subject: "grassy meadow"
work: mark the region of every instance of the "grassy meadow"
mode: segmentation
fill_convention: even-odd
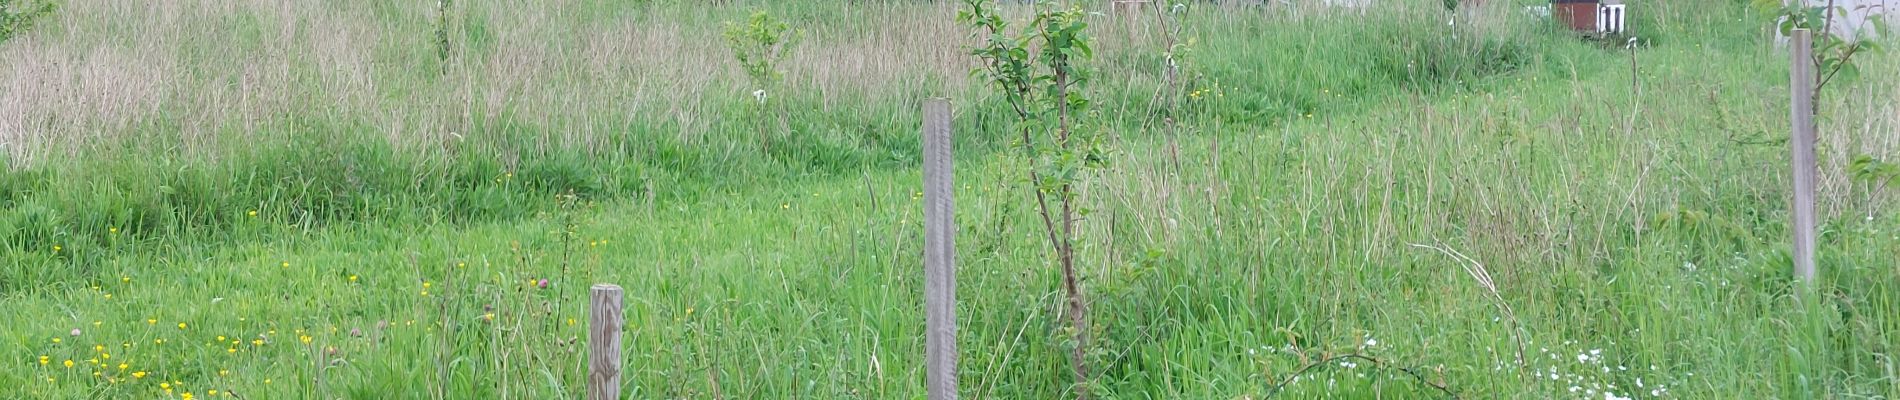
[[[922,223],[919,126],[924,98],[954,101],[961,389],[964,398],[1045,399],[1072,394],[1062,290],[1010,127],[1012,114],[978,74],[971,28],[957,24],[955,1],[621,1],[283,2],[228,0],[64,1],[0,48],[0,398],[345,398],[358,399],[577,398],[584,395],[587,286],[612,282],[626,288],[626,397],[923,399]],[[1079,118],[1107,137],[1106,167],[1082,177],[1078,262],[1090,308],[1090,392],[1102,399],[1424,398],[1513,399],[1900,398],[1900,217],[1891,185],[1853,174],[1855,157],[1900,161],[1900,52],[1868,53],[1821,95],[1819,283],[1811,293],[1789,277],[1788,59],[1767,17],[1738,0],[1632,1],[1631,41],[1590,41],[1525,15],[1518,0],[1449,12],[1437,1],[1391,1],[1362,9],[1276,2],[1255,6],[1195,2],[1126,14],[1089,1],[1093,111]],[[782,61],[783,82],[763,91],[740,68],[722,32],[762,10],[799,32]]]

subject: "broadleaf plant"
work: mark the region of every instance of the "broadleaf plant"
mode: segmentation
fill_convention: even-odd
[[[1092,389],[1088,363],[1090,335],[1086,300],[1076,266],[1076,226],[1085,210],[1079,205],[1077,189],[1092,170],[1101,168],[1104,161],[1102,137],[1089,122],[1093,116],[1085,89],[1090,77],[1086,64],[1093,56],[1084,11],[1046,0],[1035,3],[1033,17],[1020,32],[1012,32],[1006,19],[988,6],[989,0],[965,0],[966,8],[958,13],[958,21],[974,29],[982,43],[970,51],[983,62],[975,71],[1015,113],[1013,145],[1021,150],[1026,165],[1024,170],[1034,194],[1037,208],[1055,263],[1061,270],[1062,284],[1066,297],[1070,357],[1076,399],[1089,399]]]

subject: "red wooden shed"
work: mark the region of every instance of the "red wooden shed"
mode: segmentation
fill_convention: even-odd
[[[1625,9],[1622,0],[1551,0],[1551,16],[1573,30],[1593,35],[1599,35],[1624,32],[1626,22]]]

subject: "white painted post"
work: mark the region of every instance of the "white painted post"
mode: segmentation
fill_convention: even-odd
[[[1790,40],[1791,64],[1791,117],[1792,124],[1791,141],[1793,185],[1793,260],[1795,277],[1810,285],[1814,283],[1817,274],[1815,262],[1816,222],[1814,203],[1817,167],[1815,154],[1816,128],[1814,121],[1814,94],[1815,74],[1812,56],[1812,33],[1806,29],[1794,29]]]
[[[958,398],[955,301],[954,227],[952,194],[951,107],[948,99],[929,99],[923,105],[923,152],[925,243],[924,266],[926,329],[927,396],[929,400],[954,400]]]

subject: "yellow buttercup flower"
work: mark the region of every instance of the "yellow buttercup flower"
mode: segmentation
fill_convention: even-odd
[[[39,357],[39,362],[41,365],[45,365],[49,363],[51,359],[47,356],[43,355]]]
[[[306,335],[304,335],[299,337],[300,342],[304,343],[305,344],[309,344],[312,340],[311,336]]]
[[[144,371],[137,371],[132,374],[134,378],[138,378],[141,379],[143,378],[148,374]]]
[[[68,359],[63,362],[63,365],[67,368],[72,368],[75,364],[72,360]]]
[[[130,365],[123,363],[122,363],[117,366],[118,369],[123,370],[128,369]]]
[[[188,326],[186,322],[181,322],[177,325],[179,329],[187,329]]]

